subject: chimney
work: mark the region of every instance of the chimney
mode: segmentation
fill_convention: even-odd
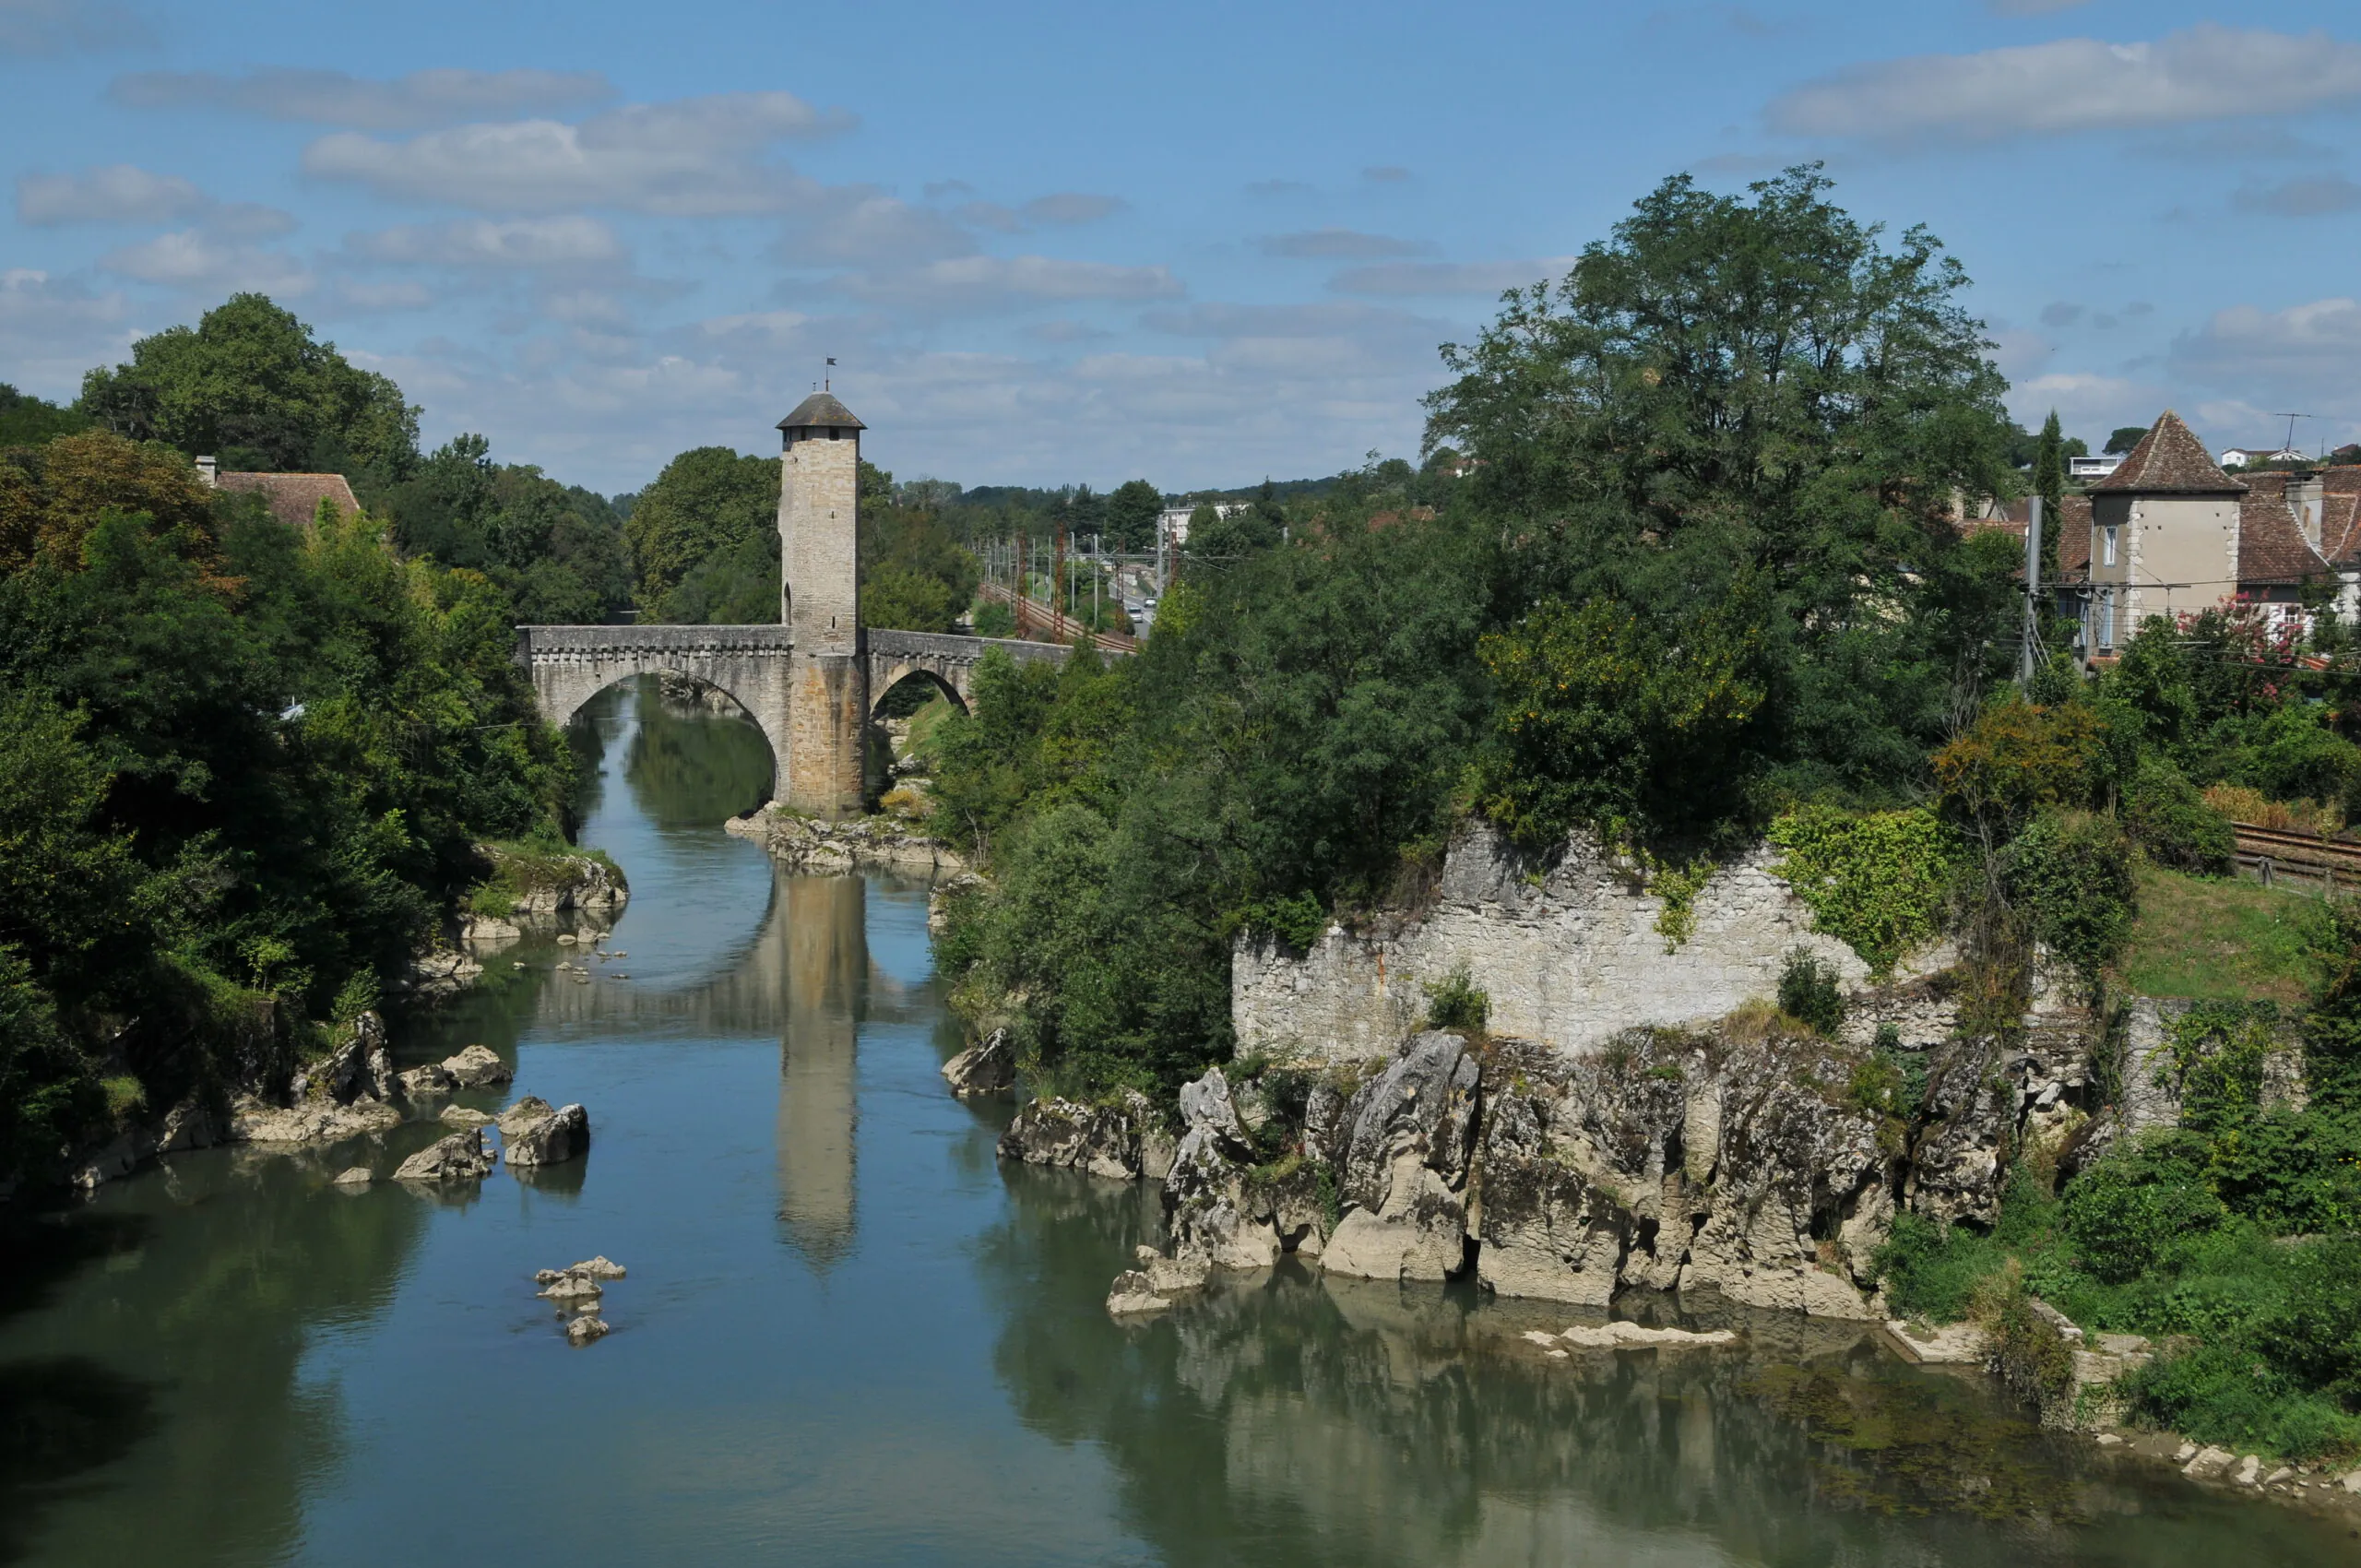
[[[2324,482],[2321,473],[2318,469],[2308,471],[2290,471],[2287,475],[2284,493],[2287,505],[2304,537],[2316,552],[2322,549],[2321,528],[2324,506]]]
[[[207,488],[215,488],[217,484],[218,457],[211,456],[200,456],[194,459],[199,480]]]

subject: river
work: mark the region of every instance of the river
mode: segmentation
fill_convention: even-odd
[[[1512,1330],[1563,1315],[1450,1289],[1325,1281],[1294,1267],[1234,1282],[1150,1323],[1119,1325],[1101,1308],[1109,1279],[1157,1226],[1153,1189],[999,1164],[993,1144],[1009,1107],[955,1101],[936,1071],[959,1042],[931,964],[924,887],[891,879],[790,877],[718,824],[762,796],[770,761],[753,727],[618,689],[593,708],[595,771],[583,836],[626,867],[634,895],[610,945],[627,953],[582,983],[551,968],[563,950],[542,939],[504,955],[477,992],[396,1028],[403,1065],[481,1040],[516,1064],[516,1092],[590,1108],[596,1140],[586,1161],[433,1198],[386,1183],[350,1193],[328,1179],[356,1161],[383,1172],[445,1130],[433,1124],[304,1156],[231,1148],[180,1155],[0,1239],[0,1565],[551,1563],[2195,1564],[2331,1561],[2361,1543],[2281,1507],[2214,1496],[2034,1431],[1980,1380],[1896,1366],[1849,1328],[1753,1314],[1746,1351],[1540,1360]],[[529,1276],[597,1253],[628,1265],[604,1300],[609,1338],[574,1348]]]

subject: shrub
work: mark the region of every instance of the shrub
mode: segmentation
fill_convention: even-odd
[[[2278,1309],[2264,1319],[2257,1340],[2279,1370],[2308,1385],[2348,1399],[2361,1396],[2361,1241],[2349,1236],[2316,1242],[2297,1249],[2288,1266],[2285,1294]]]
[[[1787,954],[1779,980],[1777,1000],[1780,1010],[1823,1036],[1833,1037],[1841,1027],[1846,1011],[1835,969],[1825,967],[1807,950],[1799,947]]]
[[[2227,874],[2235,869],[2235,834],[2227,818],[2213,808],[2184,776],[2160,758],[2144,759],[2123,800],[2123,821],[2132,839],[2156,862],[2180,871],[2208,876]]]
[[[2176,1243],[2221,1225],[2227,1212],[2206,1179],[2202,1142],[2177,1132],[2148,1135],[2102,1159],[2070,1183],[2063,1197],[2063,1227],[2076,1248],[2082,1266],[2103,1282],[2122,1284],[2155,1268]]]
[[[1489,1021],[1489,995],[1482,990],[1473,986],[1468,970],[1464,965],[1440,981],[1427,983],[1424,987],[1429,1002],[1426,1028],[1481,1034]]]
[[[1904,954],[1935,935],[1959,856],[1952,836],[1931,813],[1919,809],[1851,815],[1825,806],[1808,806],[1774,820],[1768,837],[1787,853],[1774,872],[1792,885],[1798,898],[1812,910],[1814,929],[1838,937],[1858,953],[1877,978],[1883,979]]]
[[[2036,817],[2005,849],[2001,878],[2009,898],[2025,914],[2031,932],[2072,966],[2087,986],[2094,988],[2103,970],[2122,952],[2137,909],[2129,841],[2113,820],[2082,812],[2047,811]]]
[[[1913,1212],[1896,1215],[1887,1241],[1876,1252],[1872,1265],[1894,1309],[1903,1315],[1940,1323],[1957,1322],[1965,1315],[1978,1282],[2000,1264],[2000,1246],[1988,1237],[1942,1224]]]

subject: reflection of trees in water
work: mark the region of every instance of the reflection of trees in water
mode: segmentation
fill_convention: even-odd
[[[740,711],[725,713],[664,703],[655,677],[643,677],[632,686],[636,723],[624,760],[624,773],[642,808],[661,824],[708,826],[738,814],[770,799],[773,766],[768,744],[759,729]]]
[[[33,1229],[48,1245],[4,1237],[11,1287],[0,1301],[0,1562],[34,1537],[47,1558],[74,1563],[256,1562],[278,1557],[296,1540],[303,1485],[332,1471],[338,1456],[340,1422],[330,1400],[297,1385],[306,1337],[322,1327],[381,1313],[426,1219],[415,1197],[387,1187],[350,1195],[329,1191],[326,1178],[351,1159],[209,1153],[178,1157],[169,1177],[107,1191],[95,1207]],[[108,1503],[99,1506],[52,1489],[104,1464]],[[46,1420],[63,1448],[25,1423]],[[68,1502],[42,1519],[41,1503]],[[35,1452],[20,1453],[29,1429]]]
[[[979,1265],[1003,1326],[994,1364],[1026,1423],[1059,1440],[1100,1444],[1118,1467],[1127,1520],[1168,1562],[1404,1563],[1482,1562],[2211,1562],[2233,1549],[2250,1556],[2257,1525],[2318,1549],[2313,1526],[2107,1478],[2090,1450],[2035,1431],[1980,1384],[1899,1366],[1878,1354],[1858,1327],[1726,1307],[1687,1321],[1744,1327],[1749,1353],[1605,1353],[1545,1363],[1513,1331],[1572,1321],[1565,1309],[1477,1301],[1432,1288],[1320,1278],[1294,1268],[1234,1281],[1150,1323],[1119,1324],[1101,1310],[1106,1277],[1156,1223],[1146,1190],[1003,1165],[1012,1196],[1008,1220],[986,1236]]]

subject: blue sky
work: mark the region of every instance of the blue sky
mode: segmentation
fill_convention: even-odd
[[[870,455],[902,476],[1038,484],[1147,476],[1169,490],[1337,471],[1370,450],[1413,454],[1441,341],[1472,336],[1504,285],[1549,276],[1668,172],[1733,190],[1793,160],[1824,159],[1848,208],[1896,229],[1925,221],[1966,262],[2022,419],[2055,407],[2088,439],[2175,406],[2215,445],[2276,440],[2296,410],[2301,444],[2360,438],[2361,18],[2347,6],[2288,0],[2260,24],[2214,6],[2085,0],[1916,0],[1909,5],[1283,4],[754,6],[145,4],[145,0],[0,0],[0,162],[14,198],[0,227],[0,381],[69,397],[85,368],[245,287],[267,291],[422,404],[429,442],[479,429],[502,457],[608,491],[635,488],[690,445],[772,450],[771,425],[837,357],[836,389],[872,427]]]

